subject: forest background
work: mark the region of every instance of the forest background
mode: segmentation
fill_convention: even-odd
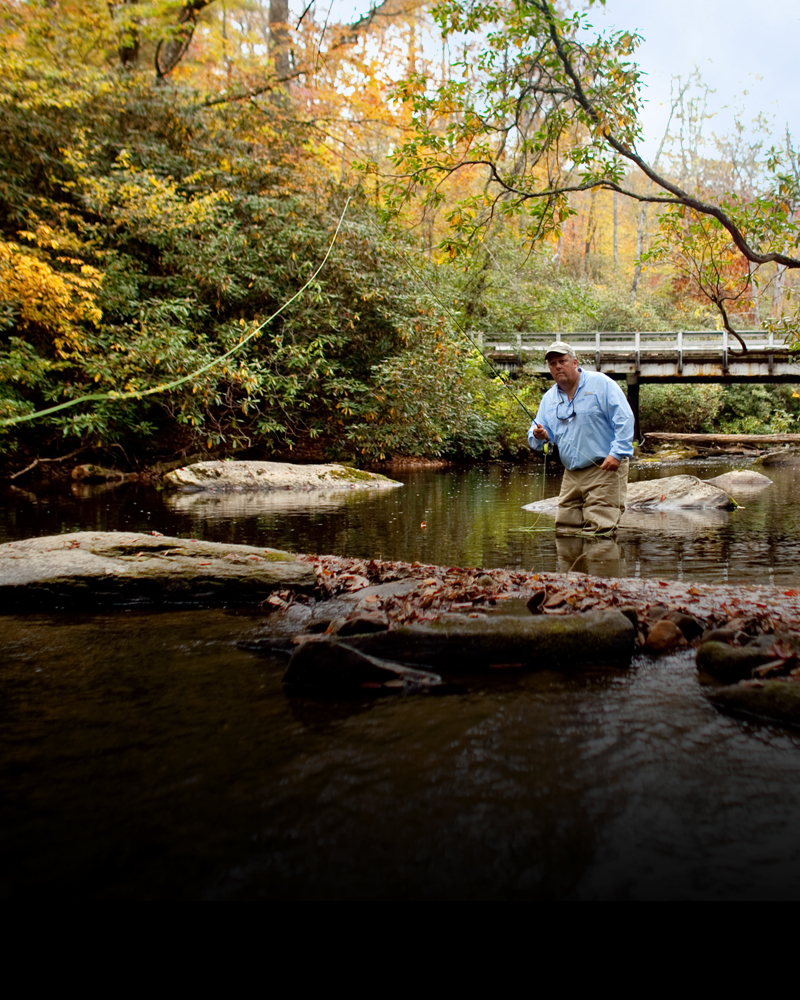
[[[451,27],[452,10],[410,0],[384,0],[350,23],[335,23],[312,5],[291,17],[287,0],[85,3],[0,0],[0,437],[3,463],[12,471],[39,457],[86,455],[132,468],[198,453],[247,457],[311,457],[369,463],[397,456],[480,458],[525,454],[528,417],[546,387],[530,368],[508,384],[485,365],[469,332],[627,330],[772,329],[795,342],[794,269],[773,260],[755,264],[738,254],[727,233],[695,214],[621,195],[615,185],[647,197],[653,183],[618,156],[602,163],[611,187],[573,156],[570,188],[540,211],[532,200],[492,196],[484,164],[467,162],[464,129],[474,115],[467,96],[490,69],[485,56],[491,25],[505,27],[505,50],[514,50],[512,5],[497,8],[470,36]],[[761,244],[794,251],[800,177],[791,135],[768,147],[766,122],[740,123],[722,137],[710,131],[710,92],[697,72],[674,80],[669,122],[651,165],[675,184],[759,226]],[[793,387],[642,387],[641,417],[644,430],[781,433],[798,428],[800,393]],[[572,126],[577,148],[586,149],[593,124],[582,119]],[[461,146],[436,129],[444,108]],[[617,37],[617,52],[634,52],[636,39]],[[443,168],[457,149],[459,171]]]

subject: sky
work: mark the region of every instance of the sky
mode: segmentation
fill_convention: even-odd
[[[741,0],[616,0],[608,0],[604,8],[598,5],[590,9],[590,20],[597,30],[623,29],[635,31],[645,38],[637,53],[637,62],[646,73],[648,102],[642,116],[645,140],[640,152],[652,157],[667,123],[671,77],[676,74],[687,75],[697,66],[705,82],[717,92],[709,100],[708,110],[717,112],[708,127],[719,135],[731,130],[736,104],[743,109],[743,120],[749,122],[761,110],[773,119],[776,140],[782,136],[787,124],[795,137],[800,139],[800,85],[797,50],[800,39],[800,4],[795,0],[775,0],[758,4]]]

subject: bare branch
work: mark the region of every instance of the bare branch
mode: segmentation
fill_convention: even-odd
[[[216,98],[208,98],[194,107],[202,109],[251,99],[272,91],[281,85],[295,79],[303,74],[303,70],[299,69],[287,75],[274,78],[261,86]]]

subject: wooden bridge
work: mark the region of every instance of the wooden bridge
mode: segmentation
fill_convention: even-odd
[[[549,376],[543,355],[548,345],[556,340],[566,340],[574,349],[583,367],[601,371],[613,378],[627,381],[629,401],[636,417],[637,436],[639,431],[639,385],[643,383],[800,383],[800,348],[791,349],[771,332],[750,331],[740,334],[748,347],[746,354],[728,332],[703,331],[667,333],[657,332],[596,332],[568,334],[554,332],[505,334],[471,333],[473,339],[496,368],[505,371],[513,371],[531,361],[535,370]]]

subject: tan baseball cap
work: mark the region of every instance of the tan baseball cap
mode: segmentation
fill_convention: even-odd
[[[575,355],[575,352],[570,345],[564,342],[557,342],[552,343],[547,349],[545,356],[546,360],[550,354],[565,355]]]

